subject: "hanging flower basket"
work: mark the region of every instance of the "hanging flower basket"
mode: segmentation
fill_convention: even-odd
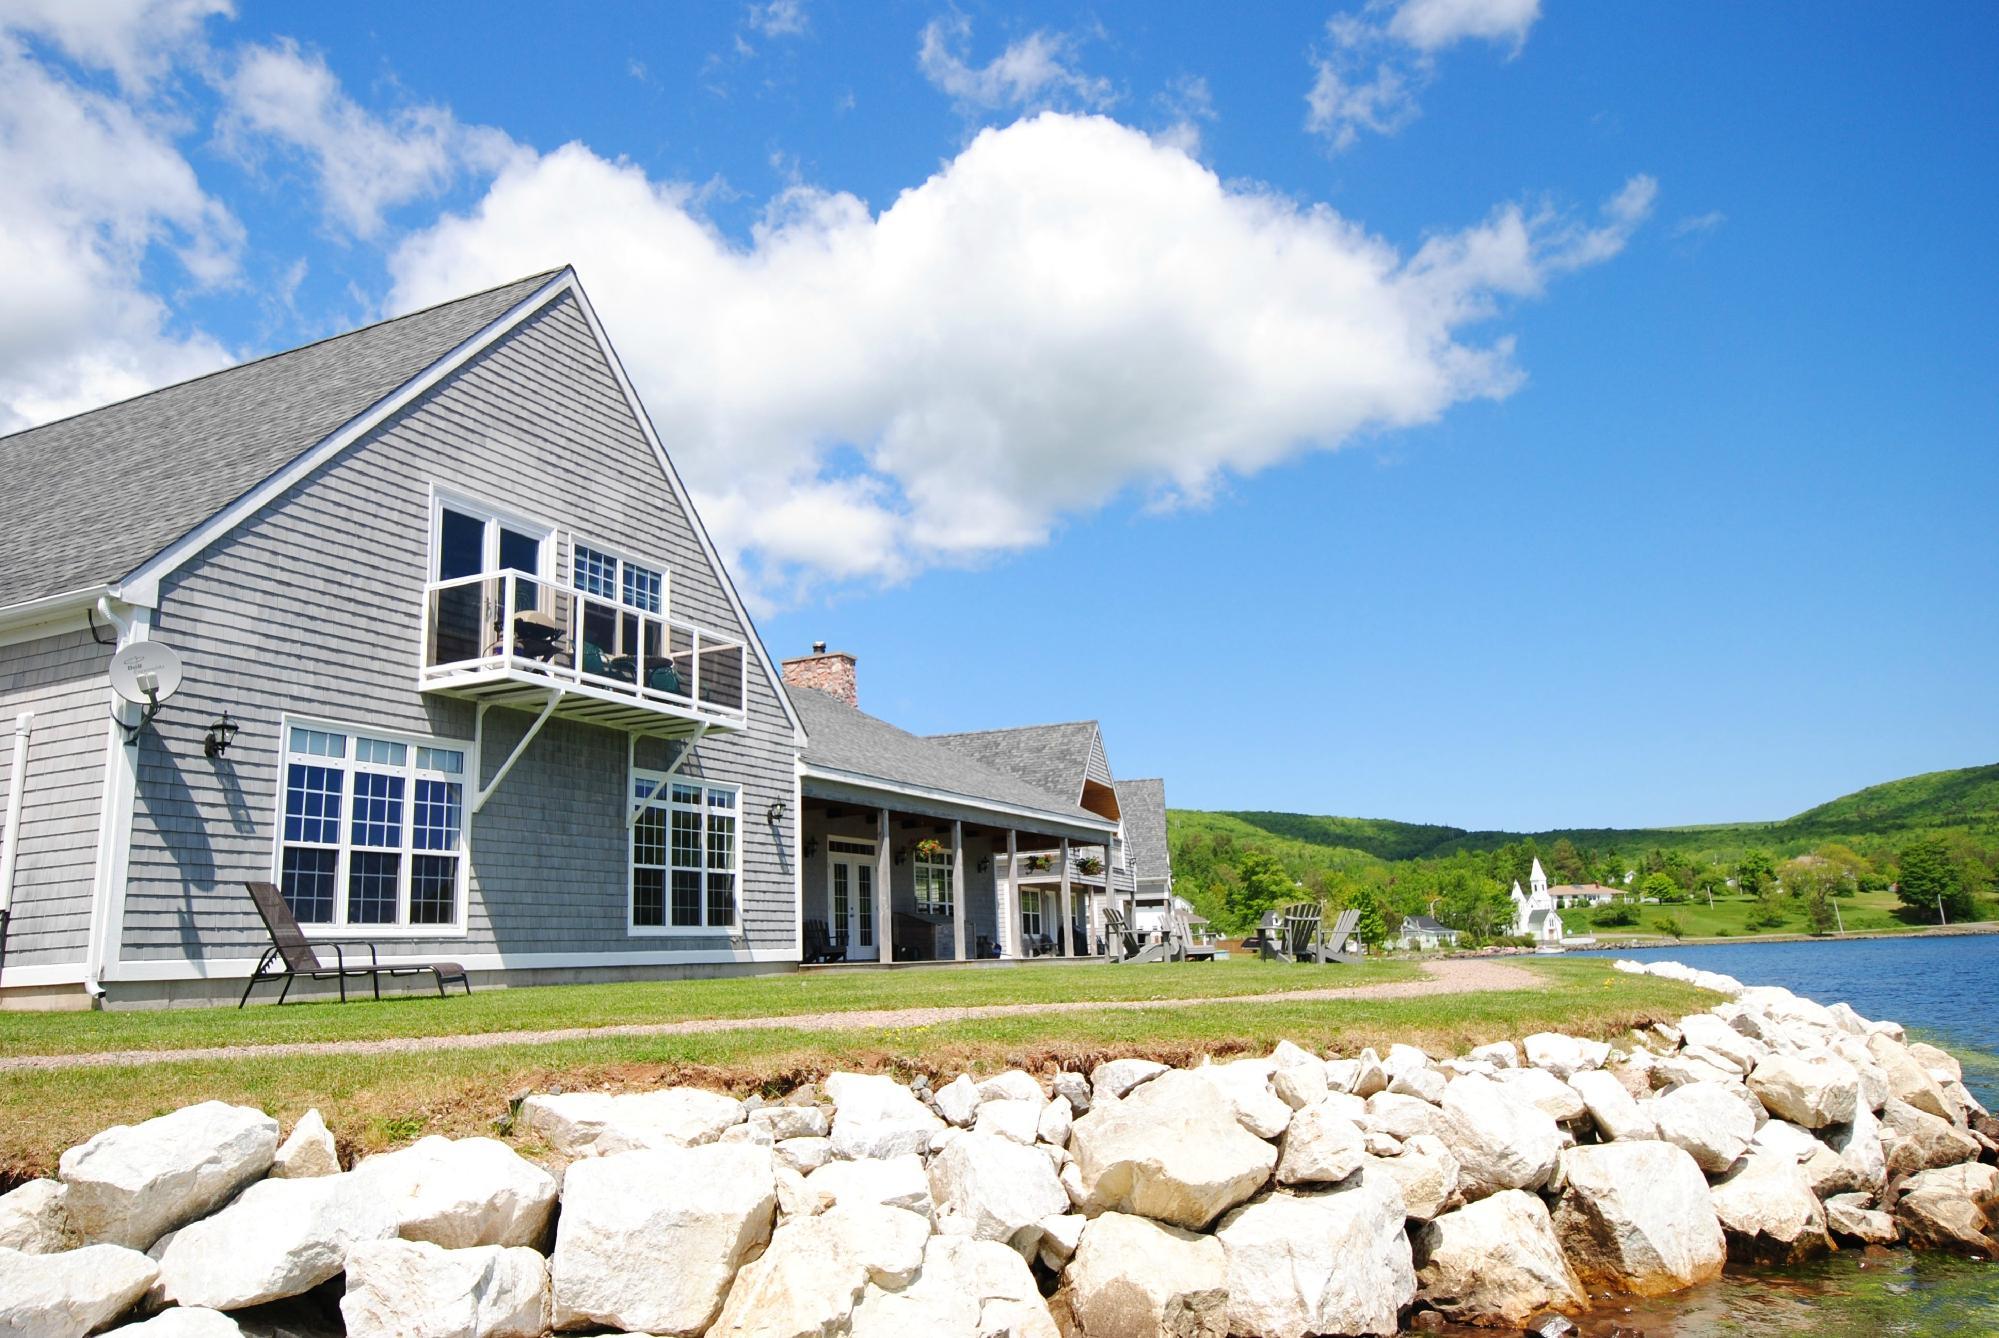
[[[1046,872],[1051,867],[1052,861],[1051,857],[1043,854],[1024,856],[1023,863],[1026,870],[1033,873]]]
[[[1078,858],[1077,863],[1078,871],[1087,876],[1094,877],[1100,875],[1104,869],[1103,861],[1099,857],[1089,856]]]
[[[925,838],[914,843],[913,851],[919,857],[928,859],[942,856],[946,850],[944,843],[936,838]]]

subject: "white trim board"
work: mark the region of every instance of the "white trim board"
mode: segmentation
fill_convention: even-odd
[[[858,787],[887,795],[901,794],[913,798],[954,805],[965,808],[1026,819],[1079,832],[1095,833],[1101,836],[1115,833],[1116,825],[1101,819],[1074,818],[943,790],[811,764],[802,764],[801,777]],[[1085,836],[1086,843],[1096,844]]]
[[[771,948],[699,949],[620,952],[454,954],[454,960],[470,971],[659,966],[695,964],[781,964],[798,962],[798,952],[788,946]],[[103,978],[114,983],[248,978],[255,969],[257,958],[155,959],[121,962]],[[383,954],[379,960],[384,967],[414,965],[436,960],[436,953],[411,956]],[[0,973],[0,986],[8,983],[10,973]]]

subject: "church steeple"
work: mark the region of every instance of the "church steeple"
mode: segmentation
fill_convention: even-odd
[[[1545,895],[1548,890],[1548,881],[1540,861],[1537,856],[1533,861],[1530,874],[1530,888],[1533,895],[1537,897]]]

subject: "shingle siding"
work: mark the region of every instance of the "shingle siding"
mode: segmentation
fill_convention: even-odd
[[[16,765],[14,723],[21,711],[34,711],[33,734],[29,744],[12,909],[0,982],[6,982],[6,968],[83,962],[87,946],[108,733],[109,691],[104,672],[110,649],[96,643],[86,629],[0,646],[0,776],[13,783]]]
[[[559,526],[564,565],[573,534],[668,564],[673,615],[748,638],[574,299],[564,295],[422,398],[210,546],[164,583],[153,635],[184,653],[188,682],[155,736],[144,741],[122,943],[124,959],[255,956],[266,941],[239,883],[272,872],[280,719],[285,713],[468,741],[475,731],[472,705],[418,693],[421,588],[427,578],[430,492],[434,484]],[[471,824],[471,892],[465,937],[395,941],[398,950],[441,955],[658,952],[749,947],[790,951],[796,937],[789,820],[775,828],[763,816],[774,799],[795,813],[792,727],[773,688],[752,656],[746,732],[708,736],[683,771],[743,785],[740,938],[631,937],[626,933],[627,736],[601,728],[552,719]],[[533,717],[499,708],[487,714],[481,781],[491,779]],[[226,708],[243,729],[224,760],[203,757],[204,724]],[[642,740],[640,765],[664,766],[672,746]]]

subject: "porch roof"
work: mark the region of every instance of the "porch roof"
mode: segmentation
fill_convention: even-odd
[[[1060,829],[1086,829],[1078,834],[1100,836],[1113,830],[1115,825],[1075,804],[941,743],[911,734],[814,689],[792,688],[788,693],[810,739],[801,757],[808,780],[815,776],[831,781],[965,806],[992,813],[994,825],[1023,825],[1008,819],[1033,818],[1060,834]]]

